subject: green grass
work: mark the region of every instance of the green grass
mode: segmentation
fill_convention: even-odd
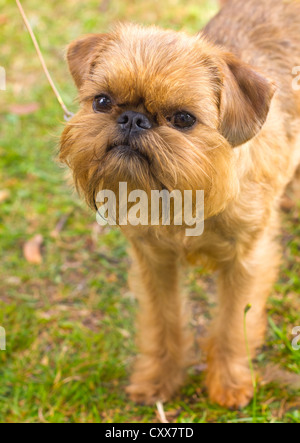
[[[84,206],[66,183],[64,171],[55,161],[58,137],[63,127],[61,111],[45,79],[32,45],[13,0],[0,0],[0,65],[7,69],[7,92],[0,91],[0,190],[9,190],[10,197],[0,204],[0,325],[5,327],[7,335],[7,352],[0,351],[0,422],[157,422],[156,408],[138,406],[130,402],[124,392],[135,353],[133,320],[136,310],[136,303],[127,286],[128,261],[125,240],[118,230],[102,229],[95,223],[95,215]],[[87,1],[73,0],[42,2],[35,0],[22,0],[42,48],[50,70],[68,106],[76,111],[75,91],[64,61],[64,48],[73,38],[91,31],[105,31],[117,20],[129,20],[147,24],[155,23],[167,27],[196,32],[217,9],[216,2],[196,0],[151,0],[144,2],[137,0]],[[272,317],[266,343],[255,364],[262,369],[272,362],[294,374],[299,374],[300,352],[291,350],[292,328],[299,325],[300,259],[299,206],[285,216],[282,237],[285,253],[281,274],[267,307]],[[198,368],[191,370],[186,385],[165,408],[170,421],[179,423],[196,422],[252,422],[252,406],[233,412],[210,403],[203,386],[203,373]],[[300,407],[299,392],[274,382],[259,387],[255,417],[258,422],[300,422]],[[214,303],[214,298],[210,296],[211,280],[198,270],[191,270],[187,277],[193,313],[192,326],[200,333],[209,321],[209,309]],[[43,263],[37,266],[27,263],[22,254],[23,244],[35,234],[44,235]],[[12,111],[11,106],[38,102],[40,108],[35,113],[21,116]],[[55,225],[65,217],[67,222],[57,238],[52,235]]]

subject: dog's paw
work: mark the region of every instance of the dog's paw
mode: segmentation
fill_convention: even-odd
[[[132,400],[137,403],[141,404],[152,405],[159,401],[163,402],[168,401],[182,384],[184,378],[185,370],[183,370],[183,365],[175,361],[150,358],[147,356],[140,356],[136,361],[133,373],[131,377],[131,384],[126,390]]]
[[[166,402],[170,397],[169,393],[160,386],[153,384],[154,385],[148,384],[135,384],[133,383],[127,387],[126,391],[132,401],[139,404],[148,405],[152,405],[159,401]]]
[[[218,386],[208,386],[209,396],[211,401],[229,409],[238,409],[243,408],[248,405],[251,400],[253,396],[253,390],[252,386],[246,386],[228,387],[220,385]]]
[[[247,406],[253,397],[253,389],[250,371],[244,367],[229,367],[225,364],[218,367],[209,367],[206,379],[206,384],[208,389],[209,397],[211,401],[229,409],[238,409]]]

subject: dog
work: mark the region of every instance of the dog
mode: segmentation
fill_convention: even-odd
[[[138,340],[140,355],[136,361],[128,392],[134,401],[146,404],[168,400],[182,384],[190,361],[192,341],[187,323],[184,299],[180,294],[180,270],[186,266],[199,263],[208,269],[218,272],[218,309],[204,345],[207,361],[206,384],[210,400],[228,408],[245,407],[253,397],[253,389],[243,326],[244,311],[247,305],[253,306],[246,317],[251,358],[263,342],[266,325],[266,300],[277,277],[280,260],[280,249],[277,244],[280,199],[287,185],[292,179],[300,163],[300,91],[295,86],[294,68],[300,65],[300,2],[295,0],[229,0],[201,32],[195,35],[132,24],[118,24],[111,33],[87,35],[71,43],[67,50],[69,68],[79,92],[80,109],[66,126],[62,134],[59,159],[71,169],[76,187],[91,208],[98,208],[95,197],[100,190],[106,189],[118,193],[119,183],[127,183],[129,192],[139,188],[149,194],[154,190],[204,190],[204,231],[201,236],[187,237],[184,226],[161,226],[129,225],[120,226],[131,245],[133,261],[133,287],[139,301]]]

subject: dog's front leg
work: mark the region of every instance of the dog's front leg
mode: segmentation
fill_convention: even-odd
[[[266,326],[266,319],[265,308],[266,300],[276,279],[279,260],[278,248],[269,232],[265,232],[258,241],[254,242],[251,248],[243,248],[242,245],[237,246],[237,252],[234,260],[224,266],[220,273],[219,282],[219,312],[212,328],[210,337],[207,343],[208,366],[207,375],[207,384],[211,400],[216,402],[223,406],[236,408],[245,406],[252,399],[253,391],[249,366],[244,328],[244,313],[246,305],[251,304],[251,309],[248,313],[246,321],[249,346],[252,359],[255,355],[255,351],[262,342]]]
[[[183,302],[180,296],[178,286],[178,256],[173,252],[148,246],[134,246],[134,254],[136,261],[133,278],[134,289],[139,301],[138,330],[138,344],[141,354],[137,359],[128,392],[133,400],[140,403],[151,404],[157,401],[164,401],[170,398],[183,381],[189,347],[184,322]]]

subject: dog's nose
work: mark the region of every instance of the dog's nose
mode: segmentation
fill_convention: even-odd
[[[151,129],[152,125],[150,121],[147,116],[141,113],[136,112],[132,111],[126,111],[118,118],[117,122],[122,130],[127,135],[136,134],[142,131]]]

